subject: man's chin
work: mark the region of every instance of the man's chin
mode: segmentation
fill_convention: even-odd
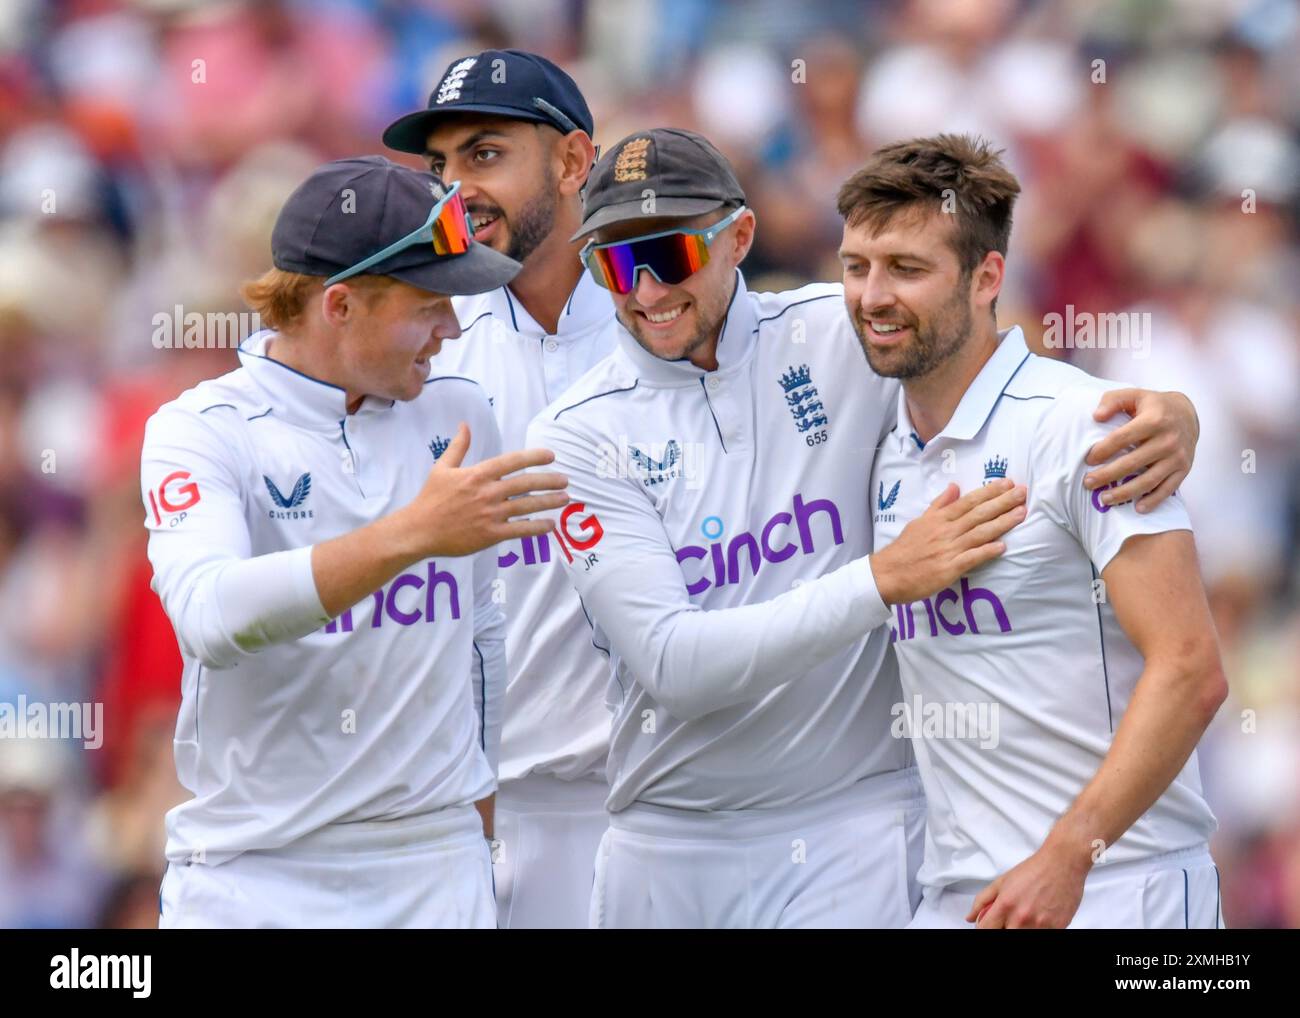
[[[913,376],[916,372],[911,358],[906,356],[904,351],[894,350],[882,350],[873,346],[868,340],[861,344],[869,366],[875,374],[887,378],[905,379]]]
[[[387,393],[383,397],[394,401],[406,402],[417,398],[423,390],[426,381],[432,374],[432,366],[427,364],[422,368],[418,365],[413,365],[411,372],[403,379],[401,383],[392,385]]]
[[[681,360],[686,357],[691,346],[690,337],[686,336],[662,335],[650,333],[638,327],[632,333],[642,347],[659,359],[669,361]]]

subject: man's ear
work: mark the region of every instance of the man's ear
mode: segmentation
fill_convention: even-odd
[[[747,255],[753,244],[756,227],[756,218],[752,210],[746,209],[734,224],[734,239],[733,254],[736,266],[740,264]]]
[[[985,254],[984,261],[974,270],[972,296],[977,307],[985,307],[990,308],[998,296],[1005,279],[1005,257],[994,250]]]
[[[344,282],[340,282],[325,288],[320,298],[320,306],[322,317],[331,327],[341,327],[356,316],[360,302],[358,293],[349,287]]]
[[[560,166],[560,171],[557,178],[559,193],[564,196],[576,195],[580,192],[595,161],[595,148],[589,135],[579,129],[559,138],[556,144],[556,153]]]

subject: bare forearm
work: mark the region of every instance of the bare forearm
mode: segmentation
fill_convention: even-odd
[[[331,618],[360,602],[422,556],[409,537],[409,525],[400,510],[373,523],[314,546],[311,560],[313,575],[321,603]]]
[[[358,603],[413,563],[429,557],[460,557],[478,552],[511,538],[542,535],[551,527],[545,519],[515,519],[566,505],[563,475],[529,471],[555,459],[548,450],[523,450],[495,456],[470,467],[461,467],[470,443],[470,429],[462,423],[447,449],[432,468],[419,495],[407,505],[372,524],[314,547],[311,562],[321,604],[331,617]],[[488,415],[489,448],[500,447],[494,424]]]
[[[1112,845],[1150,808],[1177,776],[1200,739],[1227,691],[1216,653],[1200,655],[1182,664],[1149,662],[1098,772],[1054,827],[1047,840],[1084,866],[1090,865],[1101,847]]]

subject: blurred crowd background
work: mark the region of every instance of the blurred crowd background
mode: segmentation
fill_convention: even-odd
[[[1214,843],[1229,926],[1300,927],[1300,226],[1300,10],[1294,0],[849,0],[721,2],[710,0],[290,0],[5,0],[0,6],[0,702],[102,702],[105,733],[101,749],[51,740],[0,739],[0,927],[155,926],[165,810],[183,798],[170,758],[182,663],[150,581],[137,468],[144,420],[162,403],[196,382],[237,366],[232,350],[157,349],[151,340],[155,314],[241,310],[236,286],[269,266],[269,232],[281,201],[318,161],[380,150],[380,130],[398,115],[421,107],[451,59],[493,46],[532,49],[560,62],[585,89],[603,145],[645,126],[686,126],[706,133],[735,161],[761,225],[745,274],[758,290],[838,277],[836,187],[879,143],[946,129],[976,130],[1002,145],[1023,184],[1000,319],[1041,337],[1046,313],[1149,311],[1150,356],[1113,349],[1080,361],[1099,375],[1188,392],[1199,409],[1203,438],[1186,488],[1233,691],[1201,748],[1202,777],[1222,827]]]

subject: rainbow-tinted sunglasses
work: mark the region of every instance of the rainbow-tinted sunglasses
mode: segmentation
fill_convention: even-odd
[[[430,242],[436,255],[443,256],[462,254],[468,251],[474,232],[471,219],[460,191],[460,182],[456,180],[433,207],[425,223],[412,233],[326,280],[324,285],[329,286],[342,280],[359,274],[405,249]]]
[[[703,229],[677,229],[621,241],[599,244],[592,240],[582,248],[579,257],[600,285],[621,295],[629,293],[635,288],[638,269],[645,268],[660,282],[669,285],[679,284],[708,263],[710,243],[748,208],[743,204],[722,220]]]

